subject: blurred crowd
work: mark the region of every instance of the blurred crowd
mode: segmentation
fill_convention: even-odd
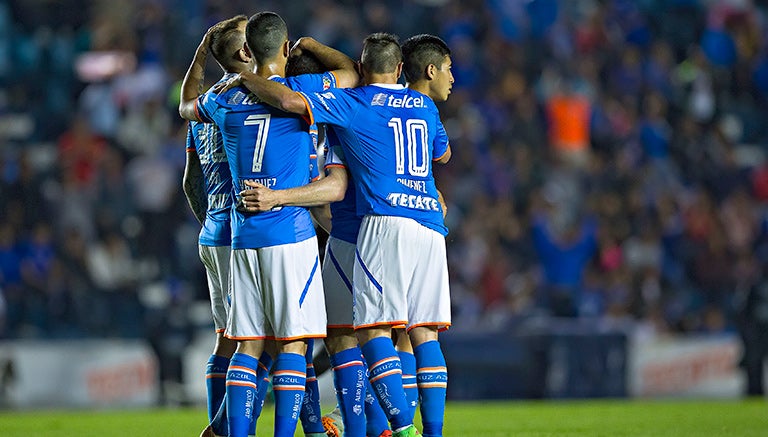
[[[768,161],[768,13],[766,2],[755,0],[403,0],[290,2],[229,0],[49,1],[13,0],[0,3],[0,338],[109,336],[163,338],[168,348],[180,347],[196,324],[210,323],[205,277],[196,249],[198,226],[181,192],[186,126],[176,113],[179,83],[205,30],[219,19],[270,9],[284,16],[293,39],[308,34],[357,58],[365,34],[388,30],[403,38],[424,32],[439,34],[451,46],[455,84],[449,101],[439,106],[453,149],[453,161],[434,172],[448,203],[448,242],[455,329],[499,329],[525,317],[549,315],[631,326],[650,336],[672,333],[717,333],[737,330],[749,291],[768,280]],[[211,61],[205,78],[212,83],[221,73]]]

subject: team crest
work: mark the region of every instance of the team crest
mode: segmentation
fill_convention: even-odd
[[[323,90],[326,90],[330,88],[331,87],[331,83],[330,78],[326,77],[323,77]]]

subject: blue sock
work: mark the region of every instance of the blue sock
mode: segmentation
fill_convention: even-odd
[[[338,405],[341,412],[344,426],[344,434],[349,437],[366,436],[366,420],[363,405],[366,391],[365,386],[367,374],[359,347],[354,347],[331,355],[330,360],[333,370],[333,377]]]
[[[226,392],[226,376],[229,365],[230,359],[219,355],[212,354],[209,359],[206,368],[207,407],[209,420],[209,423],[213,421],[220,408]]]
[[[366,426],[366,435],[375,437],[381,435],[384,431],[389,429],[389,425],[387,417],[377,399],[374,393],[373,389],[367,376],[367,370],[365,379],[366,387],[366,393],[364,403]],[[367,369],[368,365],[363,357],[364,366]]]
[[[411,419],[413,420],[418,403],[419,393],[416,378],[416,357],[411,353],[403,351],[397,351],[402,365],[402,372],[403,386],[410,409]]]
[[[306,379],[306,361],[303,355],[292,353],[280,353],[274,363],[273,382],[273,392],[275,399],[275,424],[274,437],[293,437],[299,418],[301,406],[303,401]]]
[[[249,434],[250,423],[252,418],[257,397],[257,374],[258,360],[246,354],[235,353],[232,358],[228,369],[226,381],[226,408],[229,425],[229,437],[245,437]]]
[[[428,341],[415,348],[414,353],[418,366],[417,372],[418,388],[421,400],[420,408],[423,427],[423,436],[428,437],[441,437],[443,425],[448,376],[445,360],[438,341]]]
[[[300,414],[300,418],[304,434],[319,433],[325,433],[321,418],[322,414],[321,412],[319,387],[313,364],[313,351],[314,341],[309,339],[306,355],[305,353],[306,371],[306,380],[304,400],[302,406]]]
[[[259,359],[259,362],[257,372],[257,397],[254,406],[254,413],[250,424],[249,435],[255,435],[255,428],[257,420],[261,413],[263,407],[270,383],[269,374],[273,363],[272,358],[268,353],[263,352]]]
[[[401,364],[391,339],[387,337],[376,337],[362,346],[363,354],[369,364],[370,380],[375,394],[386,414],[393,430],[398,430],[412,424],[410,417],[408,403],[402,385],[402,377]]]
[[[225,393],[223,398],[219,409],[213,419],[211,419],[210,424],[215,434],[220,436],[224,436],[229,434],[229,426],[227,416],[226,401],[227,397]],[[250,423],[255,423],[252,419]],[[250,429],[249,432],[250,435]]]

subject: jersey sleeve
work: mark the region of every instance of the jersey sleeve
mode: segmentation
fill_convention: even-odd
[[[324,123],[345,128],[349,127],[357,110],[357,103],[351,95],[340,89],[330,89],[323,92],[300,92],[298,93],[305,101],[308,110],[310,123]]]
[[[326,73],[312,74],[306,74],[285,78],[285,85],[294,91],[311,92],[319,92],[338,87],[335,75],[330,72],[324,72]]]
[[[193,129],[193,123],[196,123],[191,121],[189,123],[188,121],[188,126],[186,138],[186,151],[189,152],[196,151],[196,144],[194,140]]]
[[[334,167],[341,167],[345,168],[347,167],[342,147],[335,132],[330,128],[326,128],[326,143],[325,162],[324,169],[328,169]]]
[[[433,160],[436,161],[443,157],[447,152],[449,148],[449,139],[444,127],[440,119],[439,114],[437,115],[436,126],[437,130],[433,146]]]
[[[204,123],[212,123],[213,121],[214,102],[216,98],[216,95],[209,92],[207,92],[198,97],[195,104],[195,112],[198,119]]]

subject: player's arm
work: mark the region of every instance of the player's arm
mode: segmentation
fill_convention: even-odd
[[[215,86],[212,91],[215,93],[220,94],[236,86],[243,85],[263,102],[284,111],[304,116],[308,116],[309,112],[304,99],[301,95],[282,84],[262,77],[252,72],[244,71],[235,76],[227,81]]]
[[[205,65],[210,42],[210,34],[215,25],[214,24],[206,33],[196,50],[192,61],[183,79],[180,93],[179,114],[183,119],[200,121],[198,116],[195,110],[196,100],[204,92],[204,77]]]
[[[330,234],[331,230],[331,214],[330,207],[327,203],[326,205],[312,207],[310,210],[311,215],[317,224],[328,233]]]
[[[205,188],[204,176],[202,170],[199,158],[196,151],[193,149],[187,151],[186,157],[186,161],[183,178],[183,189],[188,203],[197,220],[202,224],[206,218],[207,204],[207,196]]]
[[[354,87],[358,84],[359,78],[355,63],[350,57],[339,51],[323,44],[311,37],[303,37],[298,40],[294,46],[312,53],[335,76],[337,81],[337,87],[342,88]]]
[[[444,154],[438,158],[433,161],[440,164],[446,164],[450,159],[452,154],[451,151],[450,145],[449,145],[446,150]]]
[[[256,182],[246,181],[245,185],[251,188],[241,191],[242,207],[245,211],[251,213],[267,211],[275,207],[284,206],[295,206],[310,207],[322,205],[343,199],[347,187],[348,179],[346,169],[340,167],[330,169],[327,175],[318,181],[303,186],[279,190],[272,190]]]

